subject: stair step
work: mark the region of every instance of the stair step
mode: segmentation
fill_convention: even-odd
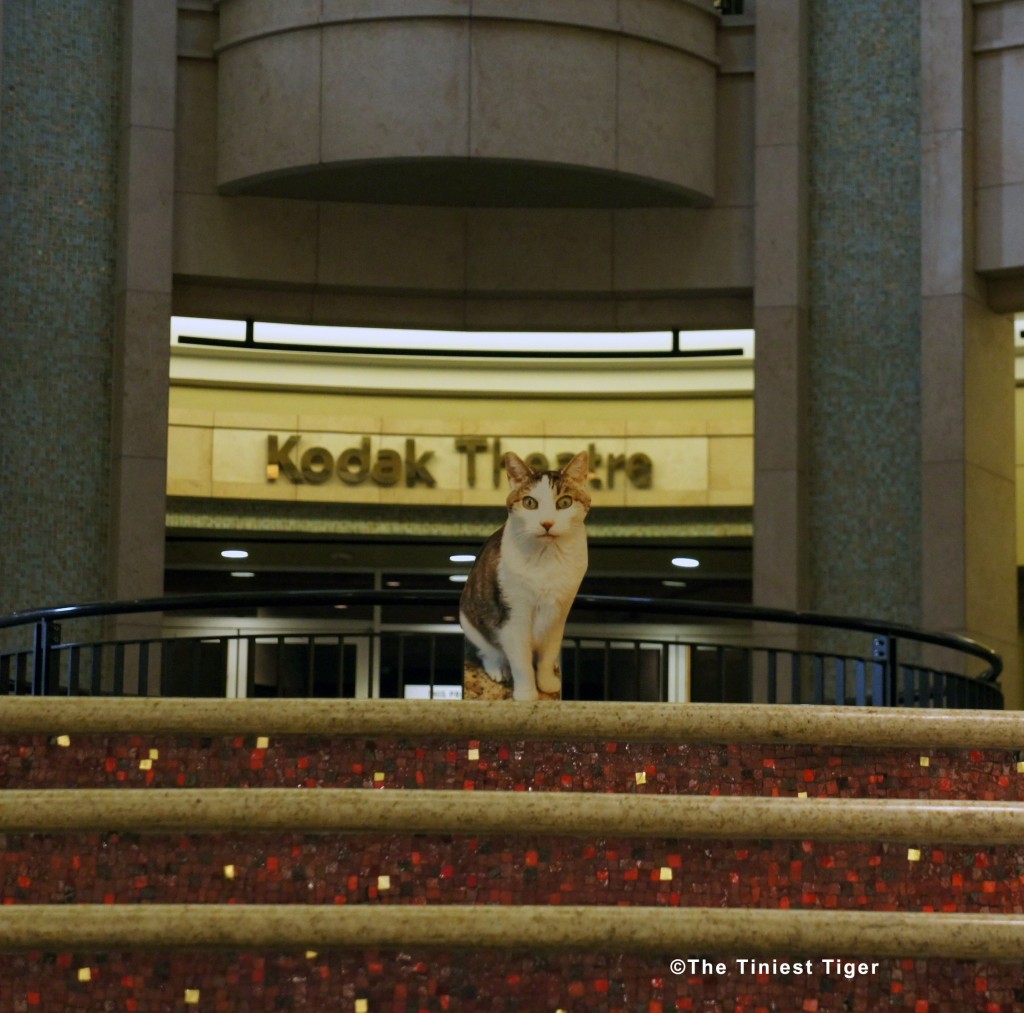
[[[719,1008],[817,1009],[978,1008],[1004,1013],[1023,1008],[1024,924],[1024,716],[1013,714],[794,707],[294,700],[8,699],[0,709],[0,833],[4,847],[4,918],[0,919],[0,1008],[175,1008],[271,1010],[306,995],[314,1008],[354,1011],[611,1010],[632,1013]]]
[[[277,699],[222,699],[7,697],[0,709],[0,734],[58,734],[72,730],[80,735],[116,733],[217,736],[221,735],[388,736],[399,738],[463,737],[475,739],[624,741],[633,742],[790,744],[973,749],[994,748],[1024,750],[1024,716],[1020,712],[777,705],[713,704],[649,704],[564,701],[553,707],[549,702]]]
[[[370,789],[211,788],[207,789],[55,789],[44,791],[7,790],[0,794],[0,832],[41,833],[95,831],[264,832],[273,831],[366,833],[371,832],[625,836],[630,838],[773,839],[827,841],[1000,845],[1024,843],[1024,806],[1013,802],[913,799],[815,799],[727,796],[626,795],[561,792],[378,791]]]
[[[793,911],[704,908],[664,909],[580,906],[417,906],[185,905],[127,905],[11,906],[0,920],[0,951],[93,951],[198,948],[315,950],[330,949],[456,949],[546,952],[562,951],[657,954],[725,954],[798,957],[846,956],[880,959],[907,956],[961,960],[1024,960],[1024,914]]]

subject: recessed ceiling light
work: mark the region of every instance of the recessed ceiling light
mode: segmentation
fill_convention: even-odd
[[[452,563],[474,563],[477,557],[473,554],[452,554],[449,558]]]
[[[683,568],[696,568],[700,566],[700,561],[692,557],[683,556],[679,556],[671,559],[672,565]]]
[[[684,588],[688,586],[687,582],[675,580],[666,579],[661,581],[662,585],[667,587]]]
[[[244,559],[249,557],[249,551],[242,549],[225,549],[220,553],[223,558],[230,559]]]
[[[449,576],[450,582],[463,583],[468,580],[468,574],[454,574]]]
[[[457,617],[453,615],[446,615],[442,617],[444,622],[455,622]]]
[[[385,587],[396,588],[401,586],[401,582],[397,580],[390,580],[385,582]]]
[[[339,610],[344,610],[349,608],[348,604],[336,604],[332,607]]]
[[[255,577],[255,573],[251,571],[233,571],[230,576],[237,578],[251,578]]]

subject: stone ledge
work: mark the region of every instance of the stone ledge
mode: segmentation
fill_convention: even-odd
[[[410,790],[261,788],[179,789],[93,789],[5,790],[0,797],[0,833],[36,833],[100,831],[163,832],[235,832],[504,834],[511,833],[717,839],[770,839],[984,845],[1019,844],[1024,838],[1024,806],[1011,802],[946,801],[890,799],[809,799],[772,797],[633,795],[572,792],[523,793]]]
[[[185,905],[16,905],[7,907],[0,925],[0,952],[19,950],[73,951],[202,948],[344,949],[439,948],[663,954],[737,954],[747,956],[901,957],[1021,961],[1024,957],[1024,915],[924,914],[699,908],[664,910],[622,907],[458,906],[416,907],[272,905]]]
[[[999,748],[1024,750],[1024,712],[726,704],[658,704],[575,702],[512,703],[508,702],[298,699],[225,700],[174,698],[8,697],[0,702],[0,734],[80,734],[263,735],[444,737],[640,742],[793,744],[941,748]]]

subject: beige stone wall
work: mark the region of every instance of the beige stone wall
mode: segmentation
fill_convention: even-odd
[[[473,73],[494,85],[507,65],[509,106],[527,108],[513,78],[523,33],[577,34],[590,45],[619,47],[617,98],[609,109],[592,109],[589,85],[564,131],[515,126],[505,111],[505,153],[526,165],[538,162],[537,134],[566,133],[557,143],[587,144],[601,129],[612,132],[602,169],[623,183],[645,173],[692,172],[705,207],[564,206],[528,207],[431,206],[430,187],[413,188],[404,205],[225,194],[223,181],[261,175],[302,159],[327,164],[338,155],[322,152],[320,93],[348,64],[323,71],[293,50],[311,43],[329,57],[333,33],[353,33],[392,68],[431,65],[446,74],[448,65],[428,43],[457,30],[459,3],[429,5],[438,16],[407,17],[341,23],[280,34],[278,6],[233,0],[216,10],[191,6],[179,12],[179,37],[174,260],[174,313],[197,316],[238,316],[281,321],[482,329],[614,329],[748,327],[751,319],[753,184],[751,165],[753,36],[750,19],[717,30],[710,2],[634,0],[616,32],[605,25],[540,25],[533,4],[502,4],[502,17],[481,19],[488,42],[472,58]],[[405,89],[402,107],[417,123],[399,130],[389,107],[364,111],[406,144],[414,144],[424,129],[415,89]],[[545,22],[605,19],[616,4],[569,4],[545,4]],[[301,111],[290,117],[280,105],[309,90],[315,99],[299,106],[317,121],[306,126]],[[347,142],[375,144],[380,155],[397,153],[352,123]],[[699,69],[695,81],[665,66],[667,54]],[[590,172],[601,158],[581,153],[559,155]],[[274,81],[271,96],[255,88],[252,76],[258,67]],[[365,105],[372,95],[387,103],[390,93],[355,82]],[[440,143],[446,129],[428,116],[430,143]],[[618,107],[635,87],[636,114]],[[305,4],[288,6],[312,26]],[[262,96],[257,113],[237,107]],[[543,78],[522,83],[543,90]],[[295,138],[310,131],[305,147]],[[422,192],[422,205],[407,204]]]
[[[322,503],[327,502],[491,506],[505,486],[503,475],[495,484],[493,473],[496,455],[511,450],[523,456],[539,452],[555,467],[559,455],[593,447],[594,504],[602,507],[749,506],[752,499],[753,429],[749,398],[707,399],[650,407],[642,402],[578,402],[570,412],[562,400],[461,399],[457,404],[434,400],[275,392],[236,391],[207,388],[173,388],[170,415],[167,493],[178,496]],[[286,457],[301,474],[301,455],[310,448],[325,448],[336,466],[324,481],[291,481],[285,472],[268,479],[268,437],[277,437],[279,451],[293,435],[300,438]],[[369,465],[377,461],[379,451],[395,451],[404,465],[398,480],[388,485],[368,475],[346,484],[337,474],[337,462],[350,450],[362,451],[364,439],[369,441]],[[409,484],[403,470],[410,440],[435,486],[421,478]],[[474,480],[469,479],[469,453],[457,449],[456,440],[470,435],[488,444],[474,455]],[[348,470],[358,478],[361,465],[354,457]],[[424,415],[433,407],[439,409],[432,418]],[[647,455],[649,468],[636,455]]]
[[[709,201],[714,191],[714,106],[717,18],[708,2],[654,0],[521,2],[465,0],[270,5],[260,0],[226,0],[220,7],[218,43],[218,183],[228,191],[243,193],[279,187],[285,173],[303,177],[323,166],[330,174],[316,179],[340,194],[353,185],[347,169],[366,163],[432,159],[544,164],[635,177],[665,191],[669,198]],[[445,177],[468,167],[450,165],[441,176],[423,174],[411,163],[403,179],[410,189],[422,189],[425,205],[445,189]],[[503,204],[501,186],[518,187],[514,172],[488,179],[486,164],[475,178],[494,204]],[[595,198],[616,185],[611,177],[595,183]]]
[[[992,275],[990,301],[993,308],[1004,312],[1024,307],[1024,101],[1024,0],[974,0],[974,29],[976,130],[977,266],[981,272]]]
[[[1016,500],[1016,562],[1018,567],[1024,566],[1024,387],[1018,386],[1015,392],[1015,478]]]

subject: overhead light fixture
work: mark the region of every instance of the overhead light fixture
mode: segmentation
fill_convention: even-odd
[[[255,573],[251,571],[232,571],[231,576],[235,578],[251,578],[255,577]]]
[[[468,574],[454,574],[449,576],[449,581],[457,583],[465,583],[468,579]]]
[[[220,553],[223,558],[230,559],[244,559],[249,557],[249,551],[242,549],[225,549]]]
[[[672,565],[682,568],[692,569],[700,566],[700,561],[692,557],[683,556],[679,556],[671,559]]]
[[[391,588],[396,588],[401,586],[401,582],[397,580],[389,580],[385,582],[385,586]]]
[[[477,557],[473,554],[454,554],[449,556],[449,560],[454,563],[474,563]]]
[[[332,607],[338,610],[344,610],[349,608],[348,604],[336,604]]]
[[[665,579],[660,582],[665,587],[682,588],[688,587],[687,582],[676,580]]]

